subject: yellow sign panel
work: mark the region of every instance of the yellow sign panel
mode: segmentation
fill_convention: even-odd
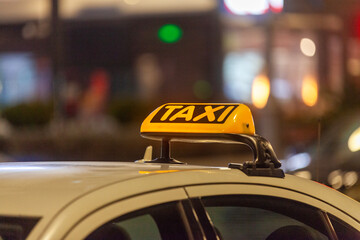
[[[195,133],[204,134],[208,133],[215,134],[242,134],[255,135],[255,129],[252,115],[250,110],[246,105],[238,104],[194,103],[170,103],[162,105],[158,108],[147,117],[142,124],[141,129],[141,133],[148,136],[152,133],[167,133],[184,134],[188,133],[197,134]]]

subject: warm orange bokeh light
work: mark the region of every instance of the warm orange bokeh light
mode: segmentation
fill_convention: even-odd
[[[264,108],[266,106],[270,93],[270,83],[268,78],[264,75],[259,75],[254,79],[252,87],[252,102],[254,105],[256,107],[260,109]]]
[[[318,85],[317,81],[315,77],[310,75],[304,77],[302,85],[302,90],[301,95],[302,93],[302,99],[305,104],[310,107],[314,106],[317,102],[318,98]]]

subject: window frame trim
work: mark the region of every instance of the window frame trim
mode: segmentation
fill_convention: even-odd
[[[219,183],[215,184],[208,184],[194,185],[185,187],[190,199],[195,198],[199,198],[207,196],[228,195],[249,195],[270,196],[283,198],[296,201],[301,202],[314,207],[326,213],[329,213],[340,219],[351,226],[356,229],[360,229],[360,222],[356,219],[344,212],[342,210],[323,200],[305,193],[291,189],[272,185],[251,183]]]
[[[291,204],[295,204],[299,203],[301,205],[305,205],[305,207],[317,214],[317,219],[319,220],[323,227],[326,232],[326,236],[330,240],[338,240],[337,236],[325,212],[311,205],[300,202],[295,200],[273,196],[267,196],[265,197],[272,198],[271,201],[275,201],[276,203],[277,198],[281,201],[289,201],[293,203]],[[249,201],[249,198],[254,198],[252,197],[260,198],[264,195],[235,194],[231,195],[226,195],[208,196],[204,197],[207,198],[214,198],[218,197],[220,199],[214,201],[221,201],[221,198],[225,198],[229,197],[232,198],[243,197],[242,201]],[[274,211],[271,209],[264,208],[260,207],[261,206],[257,207],[256,206],[255,204],[255,208],[262,209],[279,214],[284,216],[301,222],[300,220],[287,215],[282,212]],[[202,198],[198,198],[204,208],[204,211],[206,211],[206,207],[204,202]],[[226,201],[229,201],[234,202],[234,200],[230,199],[226,199]],[[206,214],[209,216],[209,221],[211,221],[211,218],[209,213]],[[240,208],[244,205],[239,204]],[[303,223],[307,225],[307,224],[303,222]],[[218,205],[221,206],[223,205]]]
[[[130,213],[150,207],[170,202],[178,202],[180,203],[184,200],[188,200],[187,196],[183,188],[176,188],[156,191],[140,195],[125,199],[121,199],[109,205],[105,205],[85,217],[81,219],[74,225],[72,227],[61,239],[67,240],[76,239],[83,239],[98,228],[104,224],[105,224],[113,219],[115,219]]]

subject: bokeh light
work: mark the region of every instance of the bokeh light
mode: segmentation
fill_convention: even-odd
[[[349,171],[351,172],[346,172],[343,177],[343,182],[345,187],[348,188],[349,188],[355,185],[358,181],[358,174],[354,171]]]
[[[360,76],[360,60],[355,58],[352,58],[348,60],[347,65],[348,70],[351,75],[356,76]]]
[[[300,46],[301,52],[306,56],[311,57],[315,55],[316,51],[316,46],[313,40],[312,40],[308,38],[303,38],[302,40],[301,38]]]
[[[306,76],[305,76],[303,80],[301,93],[303,102],[308,106],[310,107],[314,106],[317,102],[318,98],[318,85],[317,81],[314,76],[308,75]]]
[[[161,41],[167,43],[174,43],[178,42],[181,38],[183,34],[183,33],[182,29],[178,26],[174,24],[167,24],[162,26],[161,26],[159,30],[158,31],[158,36]]]
[[[360,150],[360,127],[359,127],[351,134],[348,140],[348,147],[351,152],[355,152]]]
[[[224,92],[227,97],[233,101],[243,102],[244,103],[251,103],[251,93],[254,80],[259,73],[263,69],[265,61],[261,53],[254,51],[246,51],[242,52],[231,52],[225,55],[223,68],[224,86]]]
[[[309,153],[303,152],[304,153],[299,153],[291,156],[287,158],[287,160],[282,162],[284,170],[287,171],[293,171],[307,167],[311,162],[311,157]]]
[[[293,94],[293,90],[290,82],[284,79],[278,78],[274,78],[271,84],[272,94],[275,97],[282,100],[288,100],[292,98]]]
[[[257,15],[262,14],[269,8],[269,4],[267,0],[250,0],[252,1],[244,0],[225,0],[224,2],[226,7],[233,13],[238,15],[253,14]]]
[[[256,15],[260,15],[265,13],[269,11],[270,8],[272,11],[277,13],[282,11],[283,7],[283,0],[250,0],[252,1],[244,0],[224,0],[225,7],[226,7],[228,11],[234,14],[241,15],[245,15],[249,14]]]
[[[284,0],[269,0],[270,6],[272,11],[278,13],[282,11],[283,9],[284,4]]]
[[[264,108],[266,106],[270,93],[270,83],[268,78],[264,75],[258,75],[254,80],[252,87],[252,102],[254,105],[256,107],[260,109]]]
[[[336,171],[332,171],[328,176],[328,182],[334,189],[338,189],[342,187],[343,185],[342,172],[339,170],[334,170]]]

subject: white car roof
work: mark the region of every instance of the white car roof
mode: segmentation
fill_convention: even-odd
[[[96,191],[116,184],[117,189],[124,198],[129,196],[166,188],[206,184],[217,183],[243,183],[269,185],[300,192],[321,200],[325,198],[327,203],[350,215],[354,218],[360,220],[360,204],[333,189],[314,182],[290,175],[286,175],[285,178],[263,177],[249,177],[239,170],[227,168],[180,165],[173,164],[126,163],[110,162],[34,162],[30,163],[0,163],[0,215],[13,216],[30,216],[50,219],[72,203]],[[146,178],[143,184],[139,184],[140,178]]]
[[[0,163],[0,215],[18,215],[41,216],[53,211],[57,210],[75,199],[95,190],[111,184],[127,180],[146,176],[146,171],[152,171],[161,170],[161,166],[157,164],[125,163],[107,162],[19,162],[17,163]],[[179,169],[208,169],[203,167],[175,166],[169,167],[174,170]]]

